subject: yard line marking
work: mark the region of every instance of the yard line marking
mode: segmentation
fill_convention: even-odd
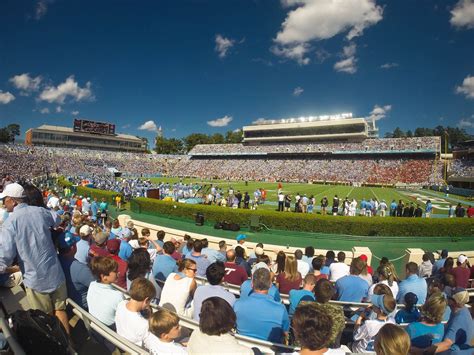
[[[347,197],[350,197],[351,194],[355,187],[356,186],[353,186],[349,193],[348,192]]]
[[[378,201],[380,199],[378,197],[372,189],[373,188],[369,187],[370,190],[373,194]]]

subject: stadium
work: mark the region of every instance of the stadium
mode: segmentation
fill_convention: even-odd
[[[357,315],[374,300],[368,296],[343,297],[344,287],[339,279],[353,277],[375,286],[384,282],[382,274],[388,267],[398,277],[390,279],[403,288],[405,271],[412,268],[426,286],[455,287],[445,281],[445,259],[457,260],[459,270],[470,270],[467,278],[454,279],[455,285],[467,290],[468,303],[474,296],[470,263],[474,261],[474,204],[472,200],[473,159],[469,141],[454,152],[452,159],[441,153],[441,137],[379,138],[375,122],[342,114],[265,121],[242,127],[242,142],[230,144],[196,144],[186,155],[145,154],[146,143],[137,137],[115,133],[115,124],[77,120],[72,128],[45,125],[28,130],[25,144],[0,145],[4,209],[8,211],[18,189],[34,191],[22,204],[47,208],[61,216],[54,242],[68,283],[67,316],[56,313],[64,328],[57,333],[74,331],[75,342],[96,346],[98,353],[110,353],[113,348],[133,354],[147,354],[152,344],[135,342],[119,318],[115,318],[116,329],[96,306],[101,295],[94,284],[106,281],[100,277],[92,282],[96,269],[105,270],[108,259],[116,260],[118,275],[109,285],[109,296],[134,300],[136,284],[131,277],[133,268],[148,265],[148,274],[134,273],[143,285],[150,282],[159,293],[151,292],[153,312],[171,312],[188,333],[199,334],[201,327],[194,310],[198,302],[198,291],[217,287],[208,270],[223,271],[218,283],[235,304],[243,304],[251,296],[243,291],[247,277],[268,273],[275,277],[279,304],[286,313],[295,308],[292,292],[306,290],[307,284],[323,279],[332,292],[329,303],[343,323],[330,329],[331,342],[327,345],[346,353],[359,352],[352,335],[357,333]],[[234,306],[237,317],[237,333],[234,338],[243,354],[253,347],[266,354],[293,352],[302,345],[293,329],[285,336],[265,336],[259,331],[244,332],[242,323],[248,313]],[[8,313],[18,308],[29,309],[34,304],[21,287],[32,288],[26,276],[17,271],[5,279],[2,295]],[[182,293],[188,298],[188,289],[172,288],[169,276],[178,265],[197,290],[191,303],[179,303]],[[80,286],[72,265],[92,275],[87,287]],[[388,290],[400,314],[407,306],[403,294]],[[236,261],[245,274],[241,283],[229,277]],[[82,331],[68,323],[68,317],[86,324]],[[23,345],[12,336],[9,343],[19,354]],[[294,273],[298,284],[290,287],[284,275]],[[165,259],[174,265],[164,276],[156,271],[165,268]],[[409,320],[392,318],[404,329],[410,329]],[[339,276],[332,266],[344,265],[347,271]],[[432,291],[419,292],[420,305]],[[143,249],[148,251],[146,260],[136,261]],[[8,231],[11,227],[8,217],[2,222]],[[432,265],[423,275],[420,270],[427,265]],[[364,292],[375,292],[372,286]],[[80,252],[86,245],[86,255]],[[199,307],[208,305],[202,300]]]

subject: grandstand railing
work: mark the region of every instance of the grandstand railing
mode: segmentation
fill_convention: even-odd
[[[13,354],[18,355],[26,355],[26,353],[22,348],[13,335],[6,319],[2,316],[0,316],[0,329],[4,336],[8,344],[10,352]]]

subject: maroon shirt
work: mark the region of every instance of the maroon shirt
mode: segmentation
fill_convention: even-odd
[[[240,286],[243,282],[247,280],[248,278],[247,271],[246,273],[245,268],[235,263],[225,262],[224,264],[226,273],[224,277],[225,282],[231,284]]]
[[[468,286],[468,281],[470,277],[470,269],[466,267],[455,267],[451,272],[451,274],[455,277],[456,281],[456,286],[458,287],[467,288]]]
[[[290,281],[286,279],[286,276],[284,272],[282,272],[277,276],[276,280],[279,285],[279,289],[280,293],[285,294],[289,294],[289,291],[293,289],[299,290],[301,285],[302,279],[300,275],[295,281]]]
[[[105,256],[103,257],[111,256],[111,255],[105,247],[103,248],[99,246],[94,243],[92,243],[89,250],[89,254],[93,256]]]
[[[118,275],[117,279],[115,283],[119,286],[125,289],[127,289],[126,275],[127,275],[128,267],[128,263],[120,258],[118,255],[110,255],[118,264]]]
[[[182,260],[182,254],[175,250],[171,256],[174,260],[178,261]]]

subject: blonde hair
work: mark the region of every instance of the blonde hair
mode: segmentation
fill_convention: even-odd
[[[297,269],[297,262],[294,256],[289,255],[286,257],[285,266],[285,278],[289,281],[296,281],[300,276]]]
[[[384,279],[387,280],[389,286],[391,287],[393,284],[393,283],[395,280],[396,275],[394,275],[392,268],[389,264],[384,264],[386,265],[379,266],[379,268],[377,270],[378,274],[382,276],[383,276]]]
[[[388,323],[383,326],[379,331],[375,339],[375,343],[374,347],[377,355],[407,355],[409,352],[411,344],[409,335],[400,327],[396,325]]]
[[[447,301],[441,292],[437,292],[430,296],[428,300],[424,303],[420,310],[422,315],[422,319],[429,323],[433,324],[437,324],[441,322],[447,305]]]
[[[150,318],[149,323],[149,331],[153,334],[159,338],[163,335],[169,333],[171,329],[179,324],[179,317],[174,313],[164,308],[160,308],[155,312],[153,314]]]
[[[185,268],[189,268],[191,266],[196,265],[196,262],[193,260],[189,259],[185,259],[178,262],[178,271],[182,272]]]

